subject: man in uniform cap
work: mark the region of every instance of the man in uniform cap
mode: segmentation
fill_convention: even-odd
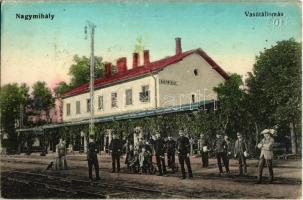
[[[190,152],[190,144],[189,140],[184,134],[183,130],[179,130],[179,134],[180,136],[177,140],[177,149],[179,158],[179,162],[181,166],[182,178],[183,179],[187,178],[186,177],[184,165],[184,161],[186,163],[188,171],[189,177],[189,178],[193,178],[193,177],[190,160],[189,156]]]
[[[117,134],[115,134],[114,133],[113,138],[111,141],[110,147],[112,159],[112,169],[111,173],[112,173],[116,172],[116,164],[117,166],[117,172],[119,172],[120,170],[120,158],[122,151],[122,142],[121,140],[117,138]]]
[[[260,150],[261,148],[260,161],[259,159],[258,170],[259,174],[258,175],[258,181],[255,183],[259,184],[262,183],[262,175],[263,169],[266,163],[269,170],[270,179],[270,183],[274,182],[273,181],[273,169],[272,164],[273,154],[273,150],[274,140],[272,136],[274,134],[274,130],[272,129],[268,130],[267,128],[260,133],[264,135],[264,137],[261,142],[257,145]]]
[[[88,164],[89,172],[89,179],[92,180],[93,180],[92,175],[92,169],[93,165],[95,169],[96,180],[100,180],[99,173],[99,167],[98,160],[97,156],[98,148],[97,144],[94,142],[93,137],[91,134],[89,137],[89,141],[87,155]]]
[[[163,138],[162,139],[159,132],[157,132],[156,135],[156,139],[153,143],[156,159],[157,164],[159,171],[159,176],[162,176],[167,173],[165,163],[165,159],[164,150],[165,142]]]
[[[237,160],[238,158],[239,166],[239,175],[242,176],[244,170],[244,175],[248,174],[247,173],[246,156],[248,155],[247,152],[247,145],[245,141],[242,136],[242,134],[238,132],[237,134],[237,138],[238,138],[235,143],[234,150],[234,156]]]

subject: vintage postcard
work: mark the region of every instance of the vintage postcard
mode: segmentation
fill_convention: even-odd
[[[302,199],[302,92],[302,6],[300,1],[183,1],[135,1],[110,0],[102,1],[1,0],[1,50],[0,137],[1,198],[14,199],[98,199],[102,198],[123,199]]]

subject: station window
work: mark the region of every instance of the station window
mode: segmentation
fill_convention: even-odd
[[[80,101],[76,101],[76,114],[80,114],[81,113],[80,109],[81,111],[80,106]]]
[[[126,99],[126,105],[132,105],[132,89],[128,89],[125,91]]]
[[[66,106],[66,114],[68,117],[71,113],[70,107],[70,103],[67,103]]]
[[[87,112],[90,112],[91,110],[90,105],[91,107],[90,103],[91,105],[91,100],[89,99],[87,99]]]
[[[101,110],[104,108],[103,101],[103,96],[98,96],[98,109]]]
[[[111,92],[111,107],[113,108],[117,108],[118,107],[117,102],[117,92],[113,92],[112,94]]]
[[[139,95],[140,95],[140,101],[143,102],[149,102],[150,100],[150,96],[149,85],[145,85],[141,87],[143,88],[142,89]]]

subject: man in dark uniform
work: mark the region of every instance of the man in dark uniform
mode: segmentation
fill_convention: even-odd
[[[229,135],[225,135],[224,137],[225,143],[226,141],[225,156],[227,161],[227,165],[229,169],[229,161],[232,157],[232,152],[234,147],[233,143],[229,137],[227,136]]]
[[[226,170],[226,173],[229,173],[228,160],[227,162],[226,152],[227,146],[226,142],[222,136],[222,135],[218,133],[216,136],[217,137],[214,144],[214,149],[216,154],[217,162],[220,174],[224,173],[223,172],[221,161],[222,159]]]
[[[173,173],[175,172],[175,155],[176,143],[172,138],[171,136],[168,136],[168,141],[166,143],[166,150],[168,163],[168,167],[170,167],[171,168]]]
[[[159,176],[163,176],[163,172],[165,174],[167,173],[165,164],[165,160],[164,149],[165,141],[161,138],[159,133],[156,134],[156,139],[153,144],[154,145],[154,149],[156,158],[157,165],[159,170]]]
[[[182,175],[182,179],[185,179],[186,177],[184,165],[184,161],[186,163],[188,171],[189,178],[193,178],[193,177],[190,160],[189,156],[190,152],[190,143],[188,138],[186,137],[185,136],[183,130],[179,130],[179,134],[180,136],[177,141],[177,149],[179,158],[179,162],[181,166]]]
[[[89,172],[89,179],[92,180],[93,180],[92,175],[92,169],[93,165],[95,169],[96,180],[100,180],[99,173],[99,167],[98,160],[97,156],[98,148],[97,144],[93,141],[93,137],[94,136],[90,135],[88,147],[87,156]]]
[[[119,139],[118,139],[116,134],[114,134],[110,144],[110,147],[112,159],[112,169],[111,173],[112,173],[116,172],[116,164],[117,166],[117,172],[119,172],[120,170],[120,158],[122,151],[122,141]]]
[[[238,138],[235,143],[234,150],[234,157],[238,159],[239,167],[239,175],[242,176],[244,170],[244,175],[247,175],[247,167],[246,163],[247,149],[248,151],[247,145],[245,141],[242,136],[242,134],[238,132],[237,134],[237,138]]]

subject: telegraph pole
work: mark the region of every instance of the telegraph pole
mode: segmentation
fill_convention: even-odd
[[[94,68],[95,70],[94,63],[95,65],[94,58],[94,35],[96,26],[92,23],[91,22],[87,22],[90,35],[91,42],[90,47],[91,52],[90,53],[90,82],[89,86],[90,90],[90,118],[89,131],[89,135],[94,135]],[[85,32],[87,35],[87,26],[85,26]]]

